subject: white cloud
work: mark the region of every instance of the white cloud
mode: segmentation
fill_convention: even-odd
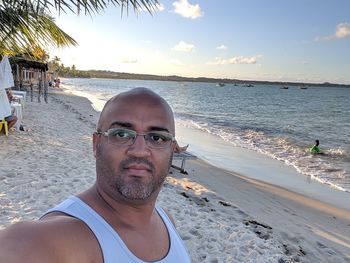
[[[136,63],[139,61],[135,58],[123,58],[120,62],[124,64],[131,64]]]
[[[223,45],[221,45],[217,47],[216,48],[216,49],[221,50],[227,50],[227,46],[226,46],[222,44]]]
[[[256,64],[257,62],[257,58],[260,56],[253,56],[249,57],[237,56],[239,57],[228,58],[230,59],[215,58],[215,60],[210,62],[207,62],[207,64],[212,65],[220,65],[239,64]]]
[[[341,23],[337,25],[336,28],[334,35],[327,36],[321,37],[317,36],[315,39],[315,41],[329,40],[333,40],[346,38],[350,36],[350,24],[348,23]]]
[[[192,5],[187,1],[189,0],[181,0],[173,2],[174,12],[184,17],[188,18],[195,19],[199,17],[203,16],[203,12],[202,12],[200,7],[198,4],[194,5]]]
[[[189,44],[183,41],[180,41],[179,43],[175,45],[172,49],[176,51],[180,51],[189,52],[195,49],[195,46],[193,44]]]
[[[349,36],[350,36],[350,24],[346,23],[342,23],[337,25],[336,30],[335,37],[339,39],[345,38]]]

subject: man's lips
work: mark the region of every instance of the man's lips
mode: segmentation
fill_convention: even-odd
[[[151,169],[148,165],[142,164],[129,164],[131,165],[127,165],[123,168],[130,174],[136,176],[143,176],[150,173]]]

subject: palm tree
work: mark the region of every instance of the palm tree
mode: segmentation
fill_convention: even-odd
[[[0,54],[14,55],[19,53],[26,54],[30,57],[35,55],[39,52],[28,52],[33,51],[44,50],[44,46],[51,45],[58,47],[78,44],[77,42],[56,25],[53,18],[46,13],[44,8],[39,8],[36,4],[26,5],[22,3],[16,4],[11,1],[0,1]]]
[[[54,55],[53,59],[48,62],[48,66],[50,71],[55,72],[59,72],[60,70],[60,65],[61,61],[59,57],[55,56]]]
[[[47,63],[49,59],[49,55],[42,47],[38,46],[29,46],[29,45],[26,47],[21,49],[20,51],[15,53],[14,55],[17,57],[25,58],[25,59],[38,61],[39,62]]]
[[[130,3],[135,11],[146,8],[150,13],[157,8],[158,0],[0,0],[0,55],[14,55],[20,53],[24,53],[28,46],[33,49],[38,48],[42,50],[48,45],[52,45],[56,47],[60,47],[72,45],[77,45],[77,42],[56,25],[53,17],[50,16],[50,9],[54,8],[60,12],[65,12],[69,11],[80,15],[82,11],[86,14],[98,13],[106,8],[109,3],[120,6],[123,14],[124,9],[128,10]]]

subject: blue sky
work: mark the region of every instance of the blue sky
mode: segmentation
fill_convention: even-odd
[[[136,14],[131,10],[121,16],[121,10],[117,7],[111,6],[99,15],[88,16],[69,14],[61,14],[56,20],[59,26],[79,42],[79,46],[50,51],[51,56],[57,55],[67,67],[74,64],[78,69],[101,69],[123,72],[182,76],[232,78],[251,80],[329,82],[350,84],[350,0],[189,0],[172,1],[160,1],[160,9],[152,15],[142,10]]]

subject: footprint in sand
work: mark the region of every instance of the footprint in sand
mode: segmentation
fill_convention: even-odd
[[[192,229],[188,232],[191,234],[199,238],[202,238],[202,236],[198,230],[196,229]]]
[[[266,240],[270,239],[273,232],[271,227],[267,225],[260,223],[254,220],[244,220],[243,223],[247,226],[249,226],[252,231],[260,238]]]

